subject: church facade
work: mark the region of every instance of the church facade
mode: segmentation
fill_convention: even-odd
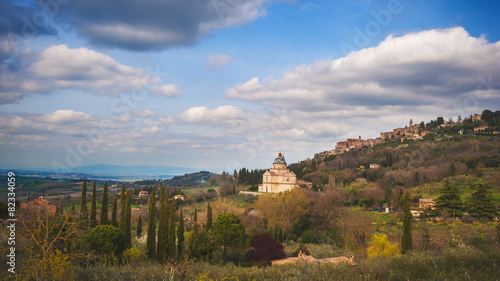
[[[273,168],[266,171],[263,175],[263,183],[259,185],[258,190],[259,192],[278,193],[293,189],[297,187],[296,180],[296,175],[292,172],[286,167],[287,165],[283,154],[280,152],[276,158],[273,163]]]

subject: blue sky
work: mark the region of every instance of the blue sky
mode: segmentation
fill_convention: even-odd
[[[278,151],[284,152],[289,163],[311,157],[317,152],[333,149],[336,142],[352,137],[372,138],[387,130],[407,124],[411,117],[415,122],[428,121],[439,116],[454,118],[480,112],[484,109],[498,110],[500,102],[500,22],[498,18],[500,4],[495,1],[276,1],[259,0],[155,1],[47,0],[45,7],[32,0],[15,1],[0,0],[0,168],[44,168],[63,169],[95,164],[133,165],[138,164],[180,166],[217,171],[250,168],[268,168]]]

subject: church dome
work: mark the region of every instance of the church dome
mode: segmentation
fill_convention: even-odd
[[[278,155],[277,159],[276,157],[273,163],[274,164],[285,164],[286,166],[286,162],[283,154],[280,152]]]

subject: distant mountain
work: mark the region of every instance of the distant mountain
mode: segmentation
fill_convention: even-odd
[[[160,180],[154,179],[150,179],[138,181],[134,183],[140,186],[142,185],[151,186],[157,185],[178,186],[182,187],[183,186],[197,186],[205,183],[215,174],[211,172],[205,171],[201,171],[193,173],[187,173],[183,175],[179,175],[172,177],[174,178]]]
[[[107,165],[104,164],[100,165],[93,165],[74,168],[72,171],[73,172],[92,174],[99,175],[109,175],[132,176],[149,176],[172,175],[172,176],[179,175],[184,175],[182,174],[197,172],[198,170],[190,168],[181,167],[161,166],[139,165],[126,166],[116,165]]]

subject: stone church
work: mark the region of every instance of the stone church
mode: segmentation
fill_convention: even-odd
[[[258,188],[258,192],[278,193],[293,189],[297,187],[296,180],[296,175],[287,168],[287,165],[283,154],[280,152],[276,158],[273,163],[273,168],[266,171],[263,175],[263,182]]]

